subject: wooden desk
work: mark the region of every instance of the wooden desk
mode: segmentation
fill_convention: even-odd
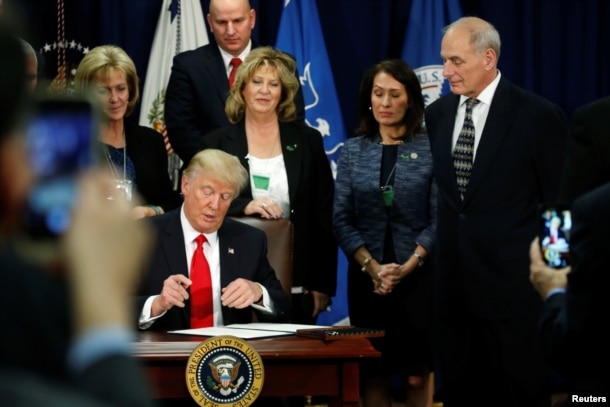
[[[359,361],[363,358],[376,357],[380,354],[373,348],[368,339],[359,338],[324,342],[320,340],[290,336],[247,341],[257,350],[263,360],[265,375],[261,397],[280,397],[312,395],[329,397],[329,407],[347,406],[357,407],[359,399]],[[135,355],[144,363],[158,398],[190,398],[185,379],[186,362],[194,348],[207,338],[173,334],[174,335],[151,332],[140,332],[140,341],[135,344]]]

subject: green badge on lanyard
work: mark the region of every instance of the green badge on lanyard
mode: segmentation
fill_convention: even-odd
[[[393,189],[391,186],[387,186],[383,188],[382,192],[382,196],[385,206],[388,207],[392,206],[393,199],[394,195]]]
[[[257,189],[264,190],[268,190],[269,186],[269,182],[270,178],[265,176],[257,175],[252,175],[255,188]]]

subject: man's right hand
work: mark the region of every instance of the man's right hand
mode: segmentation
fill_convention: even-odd
[[[185,302],[189,297],[188,289],[192,283],[190,279],[181,274],[169,276],[164,282],[161,293],[153,301],[151,312],[151,317],[155,317],[165,312],[175,306],[182,308],[185,308]]]
[[[567,284],[567,275],[571,270],[570,266],[560,269],[555,269],[547,266],[543,259],[539,243],[539,239],[537,237],[531,242],[530,249],[530,281],[543,300],[545,300],[550,292],[556,288],[566,288]]]

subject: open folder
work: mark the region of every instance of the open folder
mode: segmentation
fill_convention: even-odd
[[[329,328],[329,326],[277,323],[257,323],[239,324],[232,324],[220,327],[211,327],[170,331],[167,333],[176,334],[180,334],[211,337],[216,336],[231,335],[243,339],[252,339],[296,335],[297,330],[304,329]]]

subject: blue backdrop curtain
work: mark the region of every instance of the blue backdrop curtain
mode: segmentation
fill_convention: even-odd
[[[561,106],[569,116],[577,106],[610,94],[610,2],[603,0],[460,0],[463,14],[482,17],[493,23],[501,34],[503,48],[498,67],[509,80],[546,97]],[[369,66],[384,58],[401,56],[411,0],[316,0],[323,31],[346,128],[349,134],[356,126],[355,101],[361,76]],[[66,38],[90,47],[106,43],[121,45],[135,60],[141,80],[145,78],[151,44],[162,0],[62,0],[64,4]],[[57,38],[57,0],[4,0],[5,8],[12,7],[22,13],[29,26],[28,38],[37,49]],[[257,22],[253,37],[260,44],[275,44],[283,0],[250,0],[257,13]],[[52,52],[45,52],[45,73],[52,77],[56,72],[56,61]],[[200,0],[205,14],[209,7],[209,0]]]

